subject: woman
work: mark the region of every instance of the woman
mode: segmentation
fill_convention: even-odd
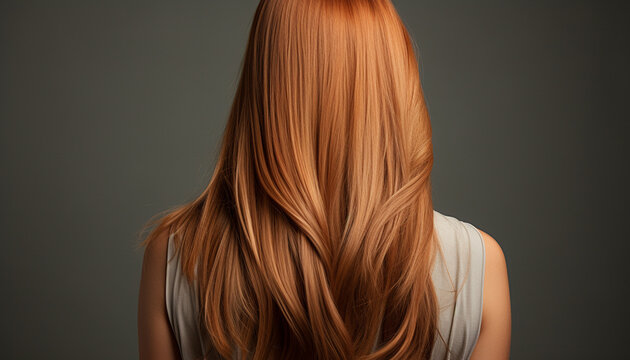
[[[206,190],[195,200],[163,215],[147,238],[139,299],[139,346],[141,359],[246,359],[508,359],[510,343],[510,306],[506,263],[500,247],[492,237],[468,223],[433,210],[430,181],[433,160],[430,119],[425,105],[412,41],[390,0],[261,0],[256,10],[239,82],[223,138],[215,171]]]

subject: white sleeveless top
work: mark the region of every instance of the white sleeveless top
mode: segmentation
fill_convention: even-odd
[[[485,265],[485,247],[480,232],[471,224],[434,210],[434,221],[443,258],[438,252],[432,275],[440,310],[438,320],[439,331],[450,350],[448,354],[443,341],[437,335],[431,359],[442,360],[469,359],[479,336],[481,322]],[[172,257],[175,252],[171,234],[168,241],[168,257],[166,273],[166,304],[169,321],[178,344],[182,360],[200,359],[207,348],[197,322],[198,308],[195,295],[197,288],[191,288],[181,270],[179,257]],[[215,356],[205,360],[221,359],[215,352]],[[456,289],[460,293],[455,297]],[[233,358],[237,359],[238,352]]]

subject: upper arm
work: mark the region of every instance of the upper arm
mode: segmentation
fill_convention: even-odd
[[[172,333],[166,309],[165,292],[165,281],[168,240],[169,232],[163,231],[145,248],[143,260],[138,302],[138,325],[139,359],[172,360],[180,359],[177,343]]]
[[[511,316],[510,299],[507,266],[504,254],[498,242],[488,234],[478,229],[484,241],[486,257],[483,291],[482,322],[479,337],[471,358],[472,360],[481,359],[509,359],[511,338]]]

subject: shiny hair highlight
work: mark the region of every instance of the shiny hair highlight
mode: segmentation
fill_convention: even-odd
[[[433,158],[430,121],[423,94],[413,42],[390,0],[261,0],[255,13],[238,84],[223,137],[215,169],[207,188],[194,200],[169,211],[144,241],[145,246],[164,230],[172,234],[187,278],[198,287],[199,321],[213,350],[229,360],[237,350],[243,359],[429,359],[436,338],[438,303],[430,275],[438,245],[434,227],[430,180]]]

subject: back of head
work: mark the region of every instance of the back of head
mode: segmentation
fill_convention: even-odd
[[[177,246],[187,277],[199,286],[200,322],[207,331],[208,343],[228,359],[237,346],[246,359],[413,359],[429,358],[436,335],[437,302],[431,280],[435,244],[430,179],[433,160],[430,123],[421,87],[413,43],[390,0],[261,0],[254,16],[241,73],[214,173],[208,186],[198,198],[166,214],[146,242],[163,228],[176,233]]]

